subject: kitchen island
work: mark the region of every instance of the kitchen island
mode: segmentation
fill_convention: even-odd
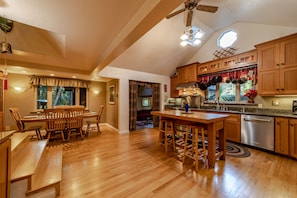
[[[191,122],[197,123],[205,125],[207,131],[208,139],[208,163],[210,168],[214,168],[216,158],[220,157],[221,160],[225,160],[226,152],[226,135],[224,129],[224,120],[230,115],[224,114],[220,114],[197,112],[193,112],[189,113],[172,110],[166,110],[162,111],[152,111],[151,114],[153,115],[172,119],[174,123],[173,126],[177,123],[181,124]],[[218,131],[219,137],[219,144],[218,153],[216,153],[216,135]],[[174,133],[176,130],[174,127]]]

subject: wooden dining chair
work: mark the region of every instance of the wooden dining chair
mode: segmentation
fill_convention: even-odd
[[[76,135],[80,135],[81,138],[83,138],[82,130],[83,124],[84,108],[79,107],[77,108],[71,108],[65,109],[67,115],[66,118],[66,124],[68,140],[67,138],[68,141],[74,132],[75,134]]]
[[[64,109],[44,109],[45,116],[46,122],[46,127],[47,137],[50,141],[51,137],[52,137],[58,134],[60,134],[62,138],[63,142],[64,141],[66,140],[65,136],[66,128],[66,113]]]
[[[87,137],[91,129],[91,125],[96,125],[97,132],[101,133],[99,132],[101,132],[99,124],[100,124],[100,120],[104,109],[104,105],[100,105],[98,112],[98,116],[95,118],[97,119],[91,120],[86,121],[87,125],[87,128],[85,134]]]
[[[14,107],[15,108],[9,108],[9,110],[11,114],[12,118],[16,124],[17,127],[19,132],[24,132],[35,131],[37,139],[40,140],[42,139],[41,131],[42,126],[37,125],[35,126],[25,126],[25,124],[21,119],[22,117],[20,113],[18,108]],[[30,137],[32,138],[35,136]]]

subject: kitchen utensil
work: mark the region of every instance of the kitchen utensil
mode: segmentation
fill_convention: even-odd
[[[223,79],[221,75],[217,76],[217,83],[221,83]]]
[[[204,90],[208,89],[207,88],[205,80],[205,77],[202,77],[202,79],[199,85],[199,88],[204,91]]]
[[[230,83],[231,82],[230,77],[230,75],[228,71],[228,76],[226,80],[226,83]]]
[[[241,77],[241,81],[244,83],[248,81],[247,72],[247,70],[244,70],[242,73]]]
[[[234,71],[234,75],[232,81],[233,84],[237,84],[238,80],[237,79],[237,75],[236,77],[237,73],[238,72]]]
[[[207,79],[208,77],[208,80],[206,84],[207,87],[210,87],[211,85],[211,81],[208,75]]]
[[[216,85],[217,81],[217,80],[216,76],[213,76],[210,81],[211,86],[212,85]]]

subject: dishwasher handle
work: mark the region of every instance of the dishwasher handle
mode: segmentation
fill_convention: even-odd
[[[267,119],[252,118],[251,118],[244,118],[244,121],[255,122],[271,122],[271,120]]]

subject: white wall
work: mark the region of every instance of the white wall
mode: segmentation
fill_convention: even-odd
[[[284,36],[295,33],[297,32],[297,27],[293,27],[275,26],[259,24],[239,22],[232,25],[214,33],[190,60],[188,63],[197,62],[197,61],[201,63],[212,60],[214,58],[213,54],[215,51],[221,49],[217,45],[217,40],[220,35],[225,31],[230,29],[235,30],[238,34],[238,38],[236,42],[231,46],[237,49],[236,54],[244,52],[255,49],[255,45]]]
[[[161,104],[160,109],[162,110],[164,106],[166,98],[170,96],[170,77],[168,76],[158,75],[130,70],[118,68],[107,66],[97,76],[103,77],[119,79],[119,90],[118,94],[119,102],[118,119],[119,123],[118,126],[118,130],[120,134],[129,133],[129,80],[141,81],[145,82],[160,83],[160,98]],[[167,93],[164,92],[164,87],[165,83],[167,86]]]

